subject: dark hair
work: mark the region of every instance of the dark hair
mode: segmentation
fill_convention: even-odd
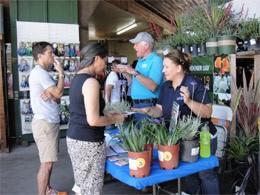
[[[94,62],[94,58],[97,56],[101,56],[99,57],[103,58],[107,57],[108,53],[108,52],[105,46],[99,43],[89,43],[82,49],[80,53],[81,57],[81,61],[80,65],[79,70],[85,68],[85,67],[90,65]]]
[[[39,60],[38,59],[38,54],[42,54],[46,51],[48,46],[51,46],[49,47],[53,48],[51,44],[47,42],[38,42],[34,43],[34,44],[32,48],[32,54],[35,61]]]
[[[112,61],[112,64],[120,64],[121,62],[117,59],[116,59]]]
[[[182,68],[184,72],[189,72],[189,67],[191,63],[191,61],[192,59],[190,54],[184,53],[181,51],[177,49],[174,49],[169,52],[169,53],[164,56],[165,58],[169,58],[172,61],[178,65],[180,65]]]

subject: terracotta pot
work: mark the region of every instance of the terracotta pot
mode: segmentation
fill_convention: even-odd
[[[149,153],[149,158],[152,165],[153,159],[153,144],[145,144],[145,151],[146,149]]]
[[[150,173],[151,162],[150,161],[149,151],[146,151],[142,152],[128,152],[129,161],[129,165],[130,175],[133,177],[140,178],[148,176]]]
[[[158,156],[161,169],[170,169],[177,168],[179,163],[179,152],[180,148],[179,144],[175,145],[169,146],[158,145]]]

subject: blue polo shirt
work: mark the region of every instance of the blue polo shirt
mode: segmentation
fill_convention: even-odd
[[[160,86],[162,85],[163,81],[163,72],[162,74],[163,65],[162,58],[159,56],[154,52],[153,52],[145,58],[142,58],[138,60],[135,70],[137,71],[144,76],[149,78],[155,82],[158,86],[156,90],[154,92],[150,90],[140,82],[137,78],[133,77],[132,76],[131,95],[132,99],[145,99],[158,98],[159,94]]]
[[[170,120],[171,116],[172,107],[174,100],[179,106],[179,117],[190,115],[191,111],[189,107],[185,104],[183,98],[180,94],[180,86],[184,86],[188,87],[191,99],[197,102],[202,102],[203,104],[207,104],[212,103],[208,95],[208,92],[201,81],[197,78],[191,75],[187,74],[184,78],[179,86],[175,89],[172,86],[172,81],[167,81],[162,85],[157,105],[158,104],[162,106],[163,118],[164,118],[166,122]],[[211,122],[210,118],[202,118],[201,121],[204,122],[208,122],[211,134],[215,134],[216,130],[214,126]],[[193,116],[197,116],[195,115],[193,114]]]

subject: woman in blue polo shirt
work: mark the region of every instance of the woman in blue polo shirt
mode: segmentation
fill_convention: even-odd
[[[133,110],[143,112],[153,117],[163,117],[165,121],[167,126],[170,126],[167,123],[171,118],[171,114],[172,106],[175,101],[179,106],[179,116],[180,118],[187,115],[200,116],[203,123],[204,122],[208,122],[208,123],[212,137],[211,142],[211,150],[212,154],[215,154],[217,143],[216,130],[210,119],[212,111],[211,100],[209,99],[207,91],[201,81],[189,74],[189,67],[191,63],[191,59],[189,55],[182,52],[178,50],[172,50],[171,52],[164,56],[163,65],[164,63],[163,73],[164,73],[166,82],[164,82],[160,92],[158,103],[153,107],[138,109]],[[197,174],[189,176],[184,179],[185,183],[185,191],[190,194],[196,194],[200,186],[202,194],[219,194],[219,187],[218,178],[216,173],[212,168],[211,170],[203,171]]]

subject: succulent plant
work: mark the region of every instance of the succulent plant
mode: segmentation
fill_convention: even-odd
[[[184,132],[185,135],[184,135],[182,139],[187,140],[192,140],[197,136],[199,132],[198,129],[201,124],[201,122],[200,118],[197,117],[185,116],[183,118],[179,120],[176,126],[179,130]]]

